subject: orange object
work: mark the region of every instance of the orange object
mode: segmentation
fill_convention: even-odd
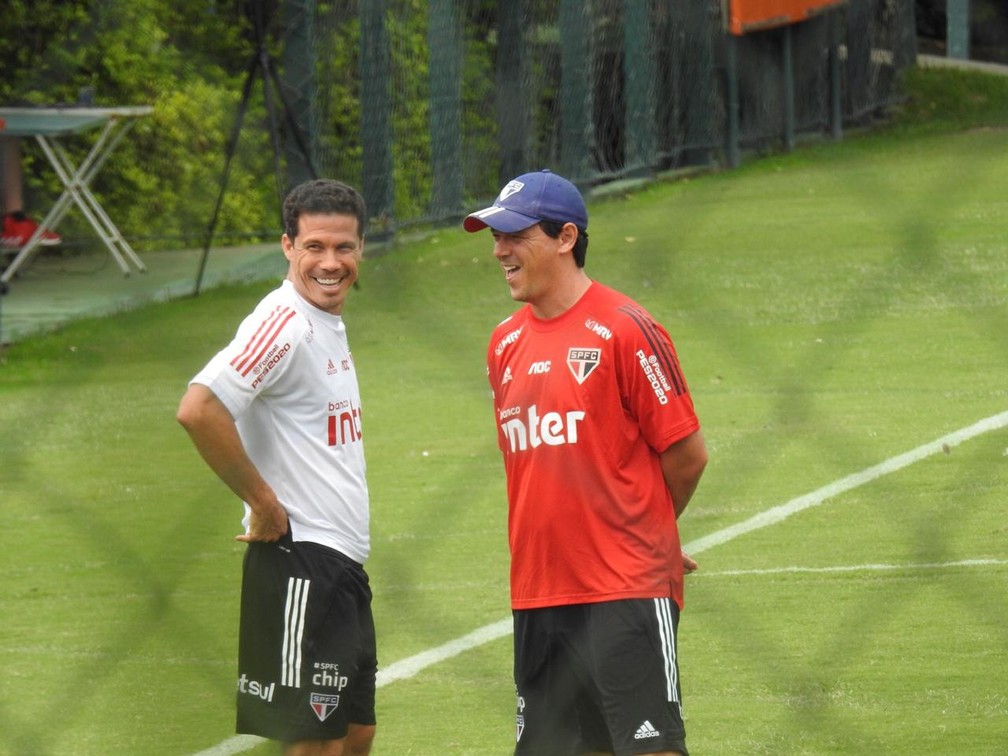
[[[840,4],[846,0],[725,0],[729,7],[728,20],[729,31],[736,35],[743,35],[750,32],[801,22],[836,5]]]

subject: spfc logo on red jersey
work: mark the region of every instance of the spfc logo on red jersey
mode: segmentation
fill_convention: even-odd
[[[569,348],[566,362],[571,372],[579,384],[582,384],[587,377],[596,369],[600,362],[602,349],[597,348]]]

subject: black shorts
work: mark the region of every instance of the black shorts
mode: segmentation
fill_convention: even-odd
[[[687,755],[676,654],[676,634],[679,612],[672,599],[634,599],[514,611],[515,679],[517,694],[517,737],[515,754],[553,756],[598,751],[624,756],[674,750]]]
[[[275,543],[250,543],[244,557],[239,640],[237,707],[237,732],[253,734],[288,743],[302,740],[339,739],[346,735],[349,723],[368,725],[375,724],[376,645],[368,578],[362,566],[337,551],[318,544],[292,541],[289,535]]]

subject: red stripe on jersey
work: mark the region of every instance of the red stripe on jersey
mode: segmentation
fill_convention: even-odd
[[[270,344],[274,342],[285,325],[294,317],[295,313],[292,309],[284,307],[276,310],[270,317],[265,320],[244,350],[231,364],[243,377],[247,375],[265,354]]]
[[[257,344],[260,336],[280,313],[287,308],[278,307],[266,317],[254,333],[242,351],[230,363],[231,366],[240,371],[248,357],[255,344]]]
[[[680,396],[686,393],[686,386],[677,357],[667,339],[662,334],[658,325],[642,309],[629,305],[624,305],[618,309],[629,316],[639,328],[658,359],[662,369],[672,382],[676,396]]]

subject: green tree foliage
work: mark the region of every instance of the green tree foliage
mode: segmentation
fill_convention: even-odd
[[[394,158],[395,207],[400,218],[422,217],[431,197],[430,150],[429,122],[430,114],[429,60],[427,50],[427,4],[425,0],[411,0],[400,9],[398,15],[389,14],[386,21],[392,53],[392,63],[395,91],[413,106],[399,110],[393,120],[394,137],[397,148]]]
[[[349,3],[318,0],[317,17],[329,19],[329,24],[319,25],[317,45],[326,52],[317,57],[317,78],[325,85],[319,87],[317,104],[324,118],[318,137],[324,171],[331,176],[358,186],[361,180],[360,98],[359,55],[359,40],[360,26],[358,16]]]
[[[330,19],[320,32],[319,47],[327,52],[319,57],[318,80],[324,83],[319,92],[320,103],[327,116],[321,139],[325,156],[324,167],[333,176],[360,185],[362,155],[360,133],[362,88],[387,85],[393,93],[394,111],[391,115],[395,146],[393,156],[396,220],[422,218],[431,198],[429,107],[430,90],[426,32],[428,7],[426,0],[397,0],[394,11],[388,9],[385,19],[391,58],[391,82],[361,82],[360,59],[360,21],[351,3],[319,3],[318,15]],[[375,217],[369,224],[373,233],[385,229],[389,219]]]
[[[141,249],[201,244],[221,186],[227,141],[236,121],[244,74],[254,51],[242,3],[197,0],[8,0],[0,17],[0,54],[6,63],[0,82],[0,102],[7,105],[58,105],[90,100],[96,106],[154,105],[153,116],[140,119],[95,180],[92,187],[124,233]],[[278,213],[272,154],[266,129],[260,76],[242,129],[215,240],[221,242],[265,230],[276,234]],[[27,143],[23,149],[29,202],[53,198],[61,188],[39,152]],[[61,229],[65,236],[93,237],[83,220],[71,212]],[[63,140],[70,154],[81,158],[90,143],[86,137]]]

